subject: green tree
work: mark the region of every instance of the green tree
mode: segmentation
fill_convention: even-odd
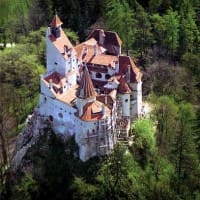
[[[194,138],[195,134],[194,133],[194,125],[195,113],[193,108],[191,104],[187,103],[181,103],[179,106],[178,117],[179,127],[178,125],[178,130],[176,133],[175,142],[173,146],[172,159],[175,165],[176,172],[177,178],[177,190],[179,195],[189,195],[186,193],[191,192],[191,196],[194,191],[199,183],[199,182],[196,177],[199,172],[197,172],[198,164],[199,163],[198,159],[196,146]],[[194,183],[191,187],[190,183]]]
[[[39,185],[37,181],[33,178],[31,174],[25,174],[21,180],[19,184],[15,185],[13,189],[14,190],[13,194],[12,199],[17,200],[21,200],[22,198],[28,200],[37,199]]]
[[[180,101],[184,100],[189,101],[194,103],[198,102],[198,91],[197,84],[198,79],[191,79],[192,75],[192,73],[190,73],[186,67],[180,66],[173,67],[164,62],[166,61],[159,60],[157,66],[155,65],[148,68],[147,67],[147,72],[143,79],[144,85],[144,93],[148,93],[147,94],[152,92],[158,96],[168,95],[169,96],[173,97],[176,101]],[[191,63],[190,68],[194,63],[194,68],[195,66],[197,67],[198,62],[191,61]],[[188,58],[188,65],[190,61],[190,58]],[[198,74],[195,75],[198,77]],[[194,70],[198,70],[198,67],[197,69]],[[198,59],[196,56],[195,57]]]
[[[157,123],[157,144],[159,153],[164,156],[168,157],[170,152],[172,142],[174,138],[174,136],[177,130],[177,122],[176,124],[178,108],[173,99],[172,99],[167,96],[160,96],[157,101],[153,113],[154,111],[155,120]]]
[[[165,29],[166,31],[165,22],[165,21],[163,17],[157,13],[156,13],[152,15],[151,14],[150,18],[152,26],[153,38],[153,56],[154,61],[156,61],[159,59],[157,58],[161,56],[165,56],[162,54],[166,52],[164,50],[165,46],[163,41],[163,37],[164,39],[166,35]]]
[[[73,199],[76,200],[82,199],[83,200],[91,200],[100,199],[102,198],[100,190],[96,185],[88,184],[83,178],[75,177],[75,178],[71,187],[73,191]]]
[[[170,163],[168,159],[164,158],[156,152],[151,156],[151,162],[146,166],[145,171],[146,176],[145,179],[146,183],[151,186],[149,189],[149,191],[147,193],[146,199],[150,199],[167,200],[171,199],[171,200],[175,199],[172,186],[171,181],[174,177],[175,169],[174,171],[174,166]]]
[[[134,34],[135,34],[134,30],[134,26],[135,22],[134,23],[133,13],[128,4],[126,1],[121,2],[120,0],[108,0],[106,4],[106,14],[105,14],[107,26],[111,31],[116,31],[122,39],[123,43],[123,45],[127,51],[128,50],[131,49],[132,46],[135,39]]]
[[[148,163],[151,157],[155,150],[155,147],[156,143],[153,128],[153,124],[151,120],[149,119],[139,119],[132,124],[131,129],[132,129],[132,133],[134,136],[134,142],[131,148],[134,156],[134,159],[139,162],[142,167],[145,167]]]
[[[144,174],[143,173],[141,169],[138,165],[133,159],[132,155],[130,154],[126,148],[121,145],[117,144],[115,148],[111,155],[103,162],[101,167],[99,171],[99,175],[97,177],[98,184],[102,191],[103,197],[105,199],[143,199],[145,194],[144,195],[145,187],[142,179]]]
[[[169,57],[170,55],[172,60],[173,60],[175,55],[176,55],[178,47],[179,47],[179,20],[178,13],[176,11],[168,10],[167,14],[163,16],[164,22],[165,20],[165,30],[166,34],[164,35],[167,37],[163,38],[163,39],[165,46],[168,51]]]
[[[187,52],[192,53],[198,52],[200,51],[199,47],[200,37],[200,31],[197,26],[196,21],[196,17],[195,12],[192,1],[184,0],[183,0],[180,7],[180,30],[180,45],[181,43],[180,49],[180,53],[183,54]]]
[[[136,3],[135,13],[134,14],[135,24],[134,28],[136,33],[135,34],[135,42],[133,46],[135,51],[136,50],[139,55],[142,62],[141,64],[144,65],[147,58],[147,56],[152,45],[152,39],[151,26],[149,19],[149,15],[148,14],[140,4]]]
[[[53,10],[52,5],[52,0],[31,0],[31,4],[29,9],[28,16],[29,25],[31,30],[36,30],[40,28],[42,26],[48,26],[53,15],[52,10]]]

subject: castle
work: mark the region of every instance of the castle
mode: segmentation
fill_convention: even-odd
[[[61,27],[62,23],[59,17],[56,14],[46,32],[46,41],[47,51],[46,55],[47,65],[47,72],[40,77],[40,81],[41,89],[39,103],[37,110],[38,115],[48,117],[52,124],[54,131],[58,134],[64,135],[67,138],[71,136],[75,136],[75,141],[79,148],[79,156],[81,160],[85,161],[91,157],[98,155],[104,155],[110,152],[116,143],[120,135],[127,136],[130,128],[130,123],[141,114],[142,106],[142,81],[141,83],[142,74],[133,61],[130,56],[121,55],[121,48],[122,42],[117,33],[98,29],[92,31],[89,35],[86,41],[81,43],[76,46],[73,46],[64,32]]]

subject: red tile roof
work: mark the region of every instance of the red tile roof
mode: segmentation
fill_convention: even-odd
[[[58,27],[62,25],[63,24],[59,17],[56,15],[55,15],[53,19],[50,24],[50,25],[54,27]]]
[[[77,93],[78,86],[77,84],[67,89],[68,90],[64,92],[62,87],[67,83],[67,78],[63,76],[57,72],[54,72],[44,77],[45,84],[46,84],[48,88],[50,82],[51,84],[52,82],[52,86],[53,90],[51,90],[56,98],[68,104],[69,104],[73,105],[73,101],[76,97],[76,93]],[[73,74],[69,73],[66,75],[69,76]]]
[[[117,33],[115,32],[108,31],[104,31],[105,37],[105,41],[104,43],[106,44],[110,44],[118,46],[121,46],[122,42]],[[103,30],[99,29],[95,29],[97,30],[93,30],[88,37],[88,39],[93,38],[95,38],[98,42],[99,40],[99,32]]]
[[[63,56],[66,60],[67,59],[71,56],[70,52],[71,50],[74,51],[75,54],[75,51],[72,44],[71,43],[68,38],[65,34],[63,30],[61,28],[61,36],[58,38],[56,38],[52,33],[49,37],[49,38],[51,41],[54,46],[55,44],[55,46],[58,50]]]
[[[106,55],[102,54],[103,55],[98,55],[90,57],[91,56],[86,56],[86,59],[85,57],[84,62],[90,63],[98,65],[103,65],[109,67],[115,67],[115,62],[119,61],[118,60],[117,56]]]
[[[142,75],[142,74],[137,66],[136,66],[131,57],[127,56],[119,56],[119,72],[120,74],[124,74],[125,75],[128,71],[128,69],[129,65],[131,69],[130,72],[130,82],[132,83],[141,81]]]
[[[114,100],[113,99],[110,95],[98,95],[96,98],[97,100],[101,102],[107,106],[108,106],[109,109],[112,109],[113,107]]]
[[[96,95],[96,93],[91,79],[87,68],[86,65],[83,70],[80,82],[80,84],[79,88],[78,93],[77,95],[81,98],[85,99],[93,97],[97,96]]]
[[[86,104],[83,108],[83,113],[81,117],[80,118],[81,120],[86,121],[94,121],[102,119],[106,116],[110,116],[111,111],[110,110],[109,108],[102,103],[98,101],[93,101],[95,102],[90,102]],[[104,108],[104,112],[103,110]]]
[[[50,82],[51,79],[52,83],[57,84],[59,84],[61,79],[64,78],[64,77],[57,72],[56,71],[50,74],[44,78],[47,82]]]
[[[118,88],[118,92],[123,94],[130,93],[131,93],[132,89],[131,88],[128,84],[124,75],[122,78],[121,76],[120,83]]]
[[[118,61],[118,57],[117,56],[109,55],[105,55],[104,52],[105,50],[97,44],[96,40],[92,38],[91,39],[76,46],[75,49],[77,53],[77,57],[81,60],[86,63],[89,63],[97,65],[103,65],[109,67],[113,67],[115,66],[115,62]],[[96,55],[95,52],[94,47],[95,49],[96,47]]]
[[[76,99],[76,95],[78,87],[78,85],[73,85],[75,86],[70,87],[65,93],[61,95],[57,95],[56,98],[61,101],[63,101],[63,102],[71,105],[74,106],[74,100]]]

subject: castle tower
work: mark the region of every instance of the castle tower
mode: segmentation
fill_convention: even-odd
[[[125,116],[130,117],[130,95],[132,91],[126,80],[126,78],[124,75],[122,78],[121,76],[120,83],[118,89],[120,100],[122,104],[122,116]]]
[[[51,23],[50,22],[51,30],[51,34],[52,34],[57,38],[59,38],[61,35],[61,25],[63,24],[59,17],[56,15],[58,14],[56,14],[53,19]]]
[[[46,36],[47,48],[47,54],[46,58],[47,60],[47,72],[49,73],[55,71],[62,75],[63,76],[67,77],[68,81],[68,86],[70,87],[76,85],[76,73],[78,65],[77,62],[76,52],[72,44],[62,29],[61,24],[62,26],[62,22],[60,19],[57,14],[53,17],[53,18],[50,24],[50,27],[48,27]]]
[[[84,66],[83,69],[82,75],[81,77],[79,89],[77,93],[77,101],[76,105],[78,109],[79,115],[80,117],[83,113],[83,107],[86,103],[95,101],[96,99],[96,95],[97,95],[94,88],[90,75],[86,66]]]

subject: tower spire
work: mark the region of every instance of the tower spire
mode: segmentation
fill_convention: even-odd
[[[84,66],[83,69],[83,71],[81,79],[79,88],[78,93],[78,97],[85,99],[91,98],[96,96],[96,94],[91,78],[88,71],[87,66]]]
[[[55,14],[50,24],[51,28],[51,34],[53,35],[57,38],[59,38],[61,34],[61,25],[63,24],[61,20],[60,19],[57,14],[56,14]],[[54,12],[56,13],[56,11]]]

